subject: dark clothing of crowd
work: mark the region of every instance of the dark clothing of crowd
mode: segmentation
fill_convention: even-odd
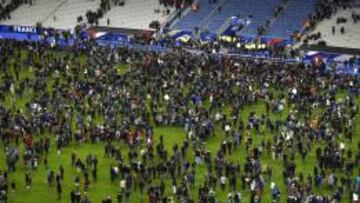
[[[57,55],[44,45],[37,46],[28,42],[0,41],[1,55],[2,83],[0,87],[0,133],[0,140],[7,145],[8,169],[9,174],[23,165],[27,166],[24,184],[30,191],[32,186],[32,173],[42,162],[47,167],[46,155],[53,144],[58,153],[72,144],[80,147],[85,143],[104,143],[104,158],[114,160],[108,169],[110,182],[120,182],[118,197],[118,202],[129,201],[137,188],[152,203],[174,199],[180,202],[217,202],[216,191],[229,192],[228,198],[237,203],[241,201],[262,203],[265,195],[271,195],[276,200],[280,194],[285,196],[288,202],[317,202],[321,200],[341,202],[343,196],[359,192],[359,185],[351,180],[360,161],[359,152],[350,150],[346,144],[351,143],[358,110],[356,100],[359,95],[359,82],[357,76],[337,75],[334,70],[325,70],[323,64],[289,64],[261,60],[234,58],[205,53],[195,54],[180,49],[167,53],[142,52],[121,48],[100,47],[90,40],[80,49],[74,47],[63,55]],[[71,164],[80,174],[74,178],[74,185],[70,197],[72,203],[91,202],[83,193],[99,180],[97,173],[101,160],[91,153],[84,159],[77,157],[76,150],[71,156]],[[168,135],[159,135],[159,142],[154,142],[154,127],[169,126],[184,128],[186,139],[169,147],[164,144]],[[26,104],[26,113],[16,109],[15,102],[8,107],[3,104],[7,93],[16,98],[24,95],[26,89],[36,89],[33,96]],[[57,198],[62,199],[62,181],[67,174],[60,168],[47,173],[48,187],[56,187]],[[16,73],[22,68],[33,67],[34,78],[22,80],[7,71],[12,58],[17,59],[12,62]],[[312,150],[317,151],[312,172],[299,171],[299,158],[305,163]],[[272,194],[266,194],[266,188],[279,179],[272,178],[274,172],[280,177],[288,191],[279,191],[278,182],[273,184]],[[279,161],[283,166],[283,171],[273,171],[272,165],[265,166],[263,158]],[[250,110],[246,118],[241,118],[240,113],[249,107],[260,102],[264,103],[264,113],[255,108]],[[204,143],[213,136],[219,139],[218,148],[210,151]],[[228,159],[240,148],[245,149],[244,162],[240,164],[238,159]],[[114,67],[118,62],[129,65],[129,71],[119,75]],[[331,188],[327,194],[315,195],[315,189]],[[335,97],[338,91],[345,91],[348,96],[339,100]],[[240,190],[250,191],[249,199],[242,200]],[[95,124],[94,119],[100,113],[103,117],[103,122]],[[283,120],[272,116],[281,112],[287,114]],[[18,154],[17,146],[21,143],[25,148],[24,153]],[[49,94],[47,90],[48,78],[54,82]],[[86,64],[79,63],[80,53],[86,56]],[[119,147],[119,141],[128,147],[127,153]],[[74,118],[77,130],[73,129],[69,118]],[[21,59],[20,49],[26,50],[25,59]],[[262,138],[266,130],[272,136],[268,139]],[[195,173],[201,165],[204,170],[203,174]],[[172,185],[164,184],[163,179],[171,180]],[[319,107],[324,110],[313,117]],[[254,142],[254,136],[258,136],[261,142]],[[198,195],[192,197],[196,186]],[[204,174],[204,182],[197,178]],[[113,202],[108,197],[102,202]],[[0,173],[0,190],[2,177],[4,173]],[[173,194],[166,193],[170,187]],[[23,159],[21,166],[17,159]],[[291,110],[284,112],[286,106]],[[229,114],[225,113],[225,108],[229,110]],[[48,138],[45,132],[51,132]]]
[[[19,7],[24,4],[27,4],[32,5],[32,0],[11,0],[10,2],[6,3],[4,3],[4,0],[2,4],[0,1],[0,21],[3,20],[10,20],[11,18],[11,13]]]

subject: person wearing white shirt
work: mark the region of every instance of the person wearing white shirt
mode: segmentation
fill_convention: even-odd
[[[224,191],[225,190],[226,178],[225,176],[221,176],[220,179],[220,185],[222,190]]]

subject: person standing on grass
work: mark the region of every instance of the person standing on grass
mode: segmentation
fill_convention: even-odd
[[[271,185],[272,198],[272,202],[279,202],[280,200],[280,191],[278,187],[275,183],[272,182]]]
[[[64,168],[61,164],[59,167],[60,177],[63,182],[64,179]]]
[[[84,196],[80,201],[79,199],[79,203],[91,203],[91,202],[87,196]]]
[[[120,190],[119,191],[117,194],[117,203],[122,203],[123,196],[123,192],[124,191]]]
[[[15,199],[16,185],[13,179],[10,184],[11,193],[12,199]]]
[[[220,178],[220,185],[223,192],[225,189],[227,179],[223,174]]]
[[[126,189],[125,192],[125,203],[130,203],[130,199],[131,191],[130,189]]]
[[[92,172],[93,181],[96,182],[97,182],[97,168],[94,167],[91,172]]]
[[[112,200],[110,196],[106,197],[106,198],[102,200],[102,203],[112,203]]]
[[[51,170],[50,169],[48,176],[48,183],[49,187],[52,187],[53,186],[54,178],[55,180],[54,172]]]
[[[76,199],[75,201],[75,190],[72,190],[70,193],[70,197],[71,203],[75,203]]]
[[[28,170],[25,175],[25,185],[26,189],[30,189],[32,184],[32,176],[30,171]]]
[[[60,180],[56,182],[58,183],[55,185],[57,185],[57,189],[58,199],[60,202],[62,195],[62,184]]]
[[[8,183],[7,174],[6,172],[2,172],[0,169],[0,201],[1,201],[7,202],[8,200],[8,194],[7,190],[8,192],[7,185]],[[14,192],[12,196],[14,196],[15,193]]]
[[[76,162],[76,158],[77,158],[75,153],[73,151],[71,154],[71,166],[73,166],[74,167]]]

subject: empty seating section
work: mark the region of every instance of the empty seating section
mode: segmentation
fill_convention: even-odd
[[[77,18],[81,15],[86,22],[86,13],[88,10],[95,11],[99,8],[101,0],[33,0],[33,5],[26,4],[21,6],[11,14],[11,19],[0,23],[12,25],[23,25],[34,26],[37,22],[41,22],[43,26],[59,28],[73,28],[77,23]],[[164,14],[165,8],[159,4],[159,0],[126,0],[124,6],[118,6],[112,5],[110,10],[99,21],[99,25],[107,25],[107,19],[111,20],[109,26],[117,27],[149,29],[149,24],[154,20],[159,20],[161,23],[165,21],[168,15]],[[155,13],[155,9],[160,9],[161,12]]]
[[[246,29],[244,33],[244,34],[255,35],[257,34],[257,27],[265,25],[266,21],[271,19],[271,18],[273,14],[274,8],[280,4],[281,0],[252,0],[251,2],[250,0],[250,6],[246,7],[248,8],[243,8],[244,12],[247,12],[247,15],[252,15],[251,23],[250,24]],[[249,3],[247,4],[244,5],[249,5]]]
[[[16,25],[25,25],[34,26],[37,22],[41,22],[42,21],[48,16],[58,7],[63,4],[67,0],[33,0],[33,4],[31,7],[29,4],[25,4],[19,7],[19,8],[12,12],[11,17],[11,19],[1,23],[5,24]]]
[[[149,25],[152,21],[157,20],[162,23],[167,19],[168,15],[164,14],[165,8],[159,4],[159,0],[129,0],[125,2],[125,6],[113,6],[110,11],[107,12],[103,18],[99,20],[100,25],[107,25],[107,19],[111,20],[109,26],[116,27],[121,27],[141,29],[149,29]],[[156,13],[154,9],[159,9],[161,12]],[[171,13],[173,9],[169,8]]]
[[[192,29],[196,27],[214,32],[220,29],[223,24],[232,16],[237,16],[241,18],[248,19],[249,17],[251,24],[243,30],[243,34],[254,35],[258,34],[258,27],[265,25],[268,20],[274,19],[267,33],[268,35],[276,37],[287,37],[294,31],[301,29],[305,19],[307,19],[308,15],[313,12],[316,0],[290,0],[285,9],[275,20],[273,16],[274,9],[278,6],[282,4],[283,0],[225,0],[219,1],[216,5],[209,3],[209,0],[199,0],[200,9],[196,12],[190,11],[187,15],[183,17],[175,24],[174,28],[181,29]],[[220,4],[221,9],[218,9]]]
[[[240,15],[244,13],[242,10],[241,4],[243,3],[247,3],[249,1],[247,0],[243,1],[233,0],[225,0],[224,4],[221,7],[221,11],[218,10],[212,13],[211,19],[208,19],[206,25],[205,29],[206,28],[210,30],[218,30],[227,19],[232,16],[236,16]]]
[[[0,5],[4,7],[10,3],[12,1],[10,0],[0,0]]]
[[[210,4],[208,0],[198,0],[199,8],[196,12],[191,11],[186,15],[181,18],[175,25],[175,28],[180,29],[189,29],[191,30],[196,27],[200,27],[201,26],[200,22],[201,24],[207,16],[212,12],[212,10],[216,8],[216,4]]]
[[[308,15],[312,13],[314,9],[314,6],[316,2],[316,0],[291,0],[286,9],[285,10],[282,15],[280,15],[272,25],[269,32],[269,35],[279,37],[287,37],[294,31],[300,31],[305,21],[308,17]]]
[[[50,15],[44,20],[42,24],[45,26],[48,26],[58,28],[73,28],[77,23],[77,17],[79,16],[83,16],[83,17],[86,21],[85,13],[89,10],[95,11],[99,8],[100,0],[67,0],[67,2],[61,6],[57,8],[56,12],[54,13],[50,13]]]
[[[252,15],[251,23],[245,32],[252,35],[257,34],[257,28],[265,24],[271,17],[273,13],[274,8],[280,4],[281,0],[228,0],[218,1],[218,4],[212,4],[207,0],[199,0],[200,9],[196,12],[191,11],[185,16],[180,19],[175,26],[175,28],[182,29],[192,29],[195,27],[197,27],[214,31],[218,30],[231,16],[238,16],[245,19]],[[218,9],[220,4],[221,9]]]
[[[266,24],[267,21],[273,18],[273,14],[274,8],[281,4],[282,0],[217,0],[216,4],[210,2],[210,0],[198,0],[199,8],[196,12],[190,11],[175,22],[174,29],[186,29],[191,30],[197,27],[215,32],[232,16],[236,16],[246,19],[250,19],[250,25],[244,29],[243,34],[256,35],[258,27]],[[88,10],[96,11],[99,7],[101,0],[33,0],[33,5],[25,4],[21,6],[11,14],[11,19],[0,23],[18,25],[34,25],[39,21],[45,26],[59,28],[73,28],[77,23],[77,18],[82,15],[85,21],[86,19],[85,15]],[[99,21],[99,25],[103,26],[122,27],[142,29],[149,29],[149,24],[155,20],[159,20],[161,24],[167,19],[169,15],[165,14],[166,8],[160,5],[158,0],[126,0],[124,6],[117,6],[113,5],[110,10]],[[288,37],[293,31],[300,30],[304,21],[314,9],[315,0],[290,0],[285,9],[274,21],[268,30],[267,35],[277,37]],[[170,9],[170,14],[173,10],[174,9]]]

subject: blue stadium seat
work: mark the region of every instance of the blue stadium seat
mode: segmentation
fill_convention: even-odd
[[[199,0],[199,10],[195,12],[191,11],[186,15],[184,16],[176,23],[175,28],[182,29],[189,29],[191,30],[199,25],[214,8],[215,10],[216,5],[215,4],[211,4],[207,1],[209,0]]]
[[[314,10],[314,5],[316,1],[317,0],[291,0],[291,1],[288,6],[283,13],[276,20],[271,27],[269,31],[269,35],[271,36],[278,37],[282,37],[284,38],[289,37],[290,34],[295,31],[300,31],[303,25],[309,14],[313,12]]]
[[[257,34],[257,27],[265,24],[267,20],[271,18],[273,10],[276,6],[280,4],[281,0],[226,0],[218,1],[218,5],[211,4],[206,0],[199,0],[200,9],[196,12],[191,12],[178,21],[174,28],[183,29],[192,29],[195,27],[197,27],[210,30],[214,32],[218,30],[229,18],[233,16],[237,16],[241,18],[247,18],[252,15],[251,23],[245,33],[253,35]],[[221,12],[217,10],[219,3],[221,6]]]

